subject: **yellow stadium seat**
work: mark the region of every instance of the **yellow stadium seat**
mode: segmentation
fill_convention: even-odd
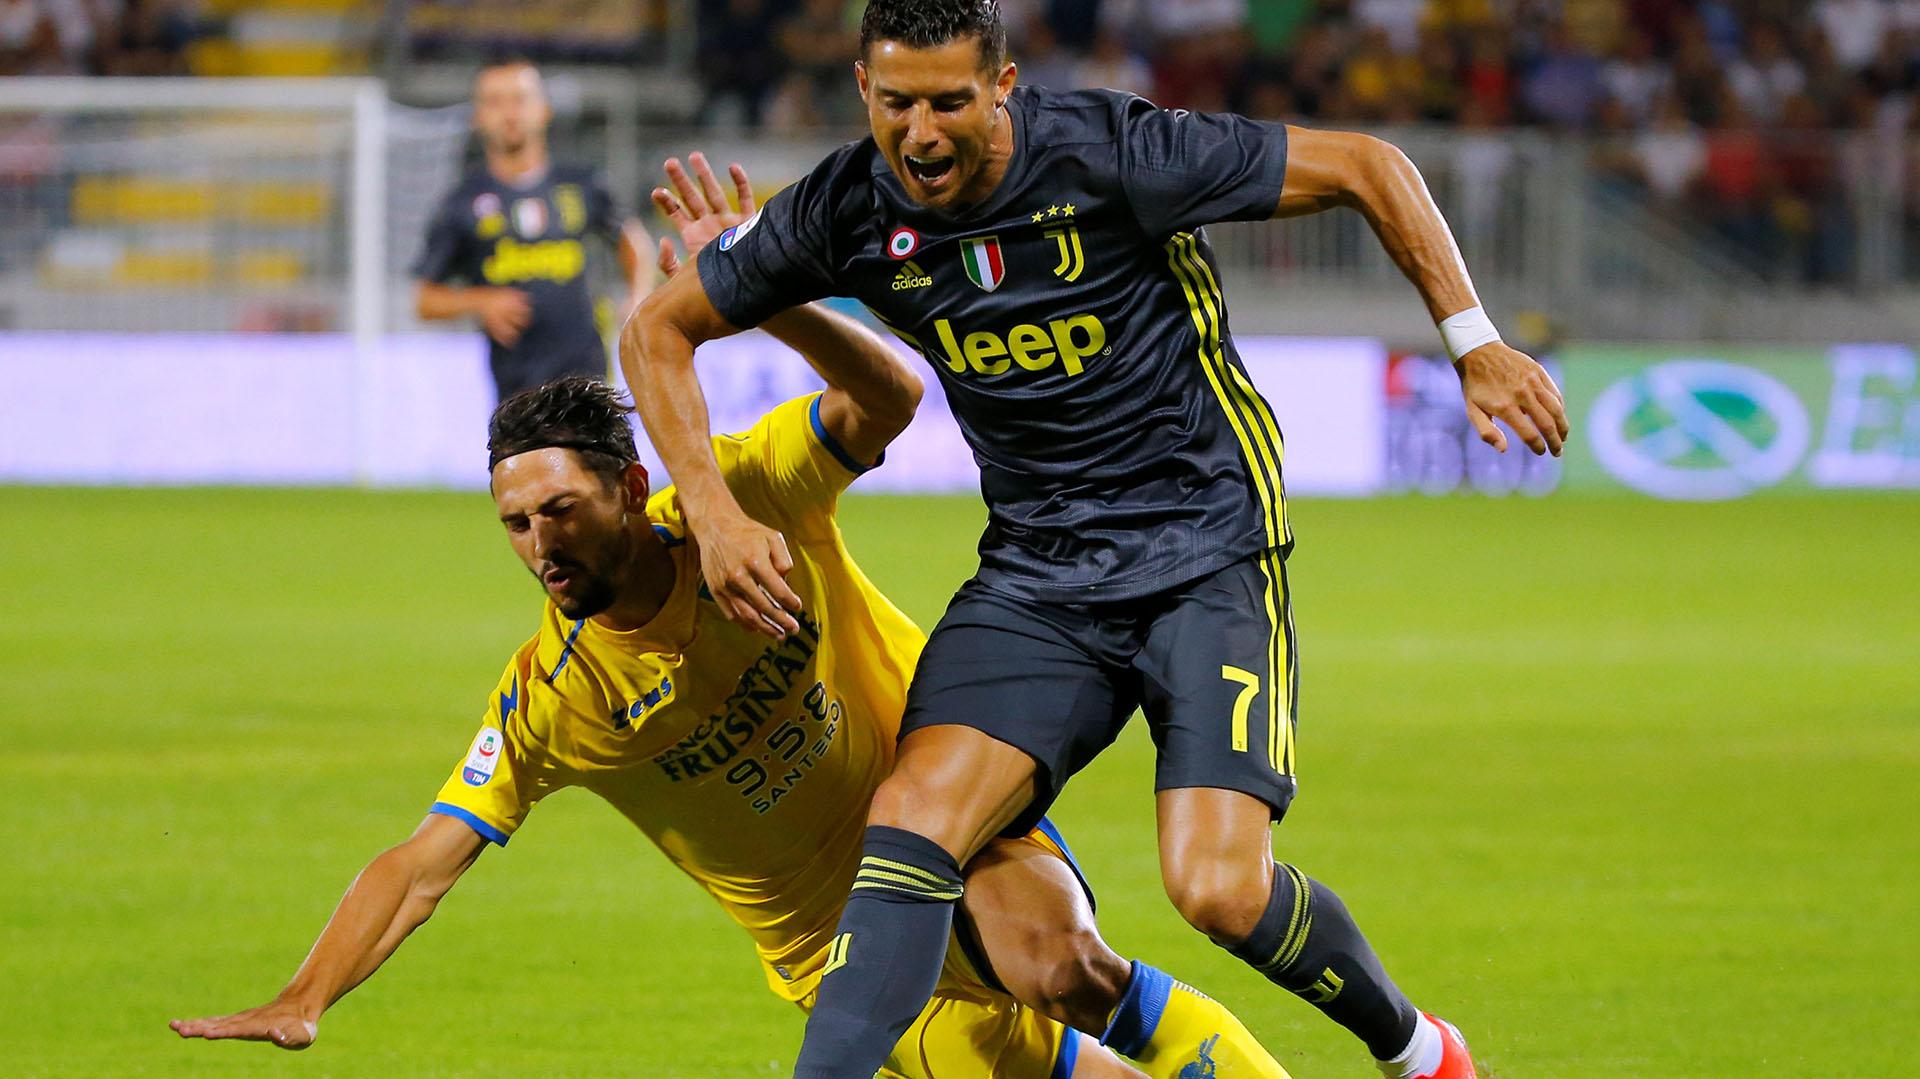
[[[204,38],[191,43],[186,50],[186,60],[189,71],[193,75],[209,77],[232,77],[240,74],[242,68],[240,50],[232,41],[219,38]]]
[[[284,226],[324,224],[330,209],[330,194],[325,185],[314,183],[261,183],[242,188],[232,210],[239,219],[251,224]]]
[[[298,284],[306,275],[305,259],[298,251],[264,249],[240,253],[231,264],[231,276],[235,285],[259,287]]]
[[[196,287],[208,285],[214,279],[214,261],[210,252],[188,249],[136,249],[128,250],[118,269],[118,282],[122,284],[155,287]]]
[[[250,44],[239,47],[240,75],[259,77],[314,77],[349,73],[365,69],[364,57],[332,43],[305,42]]]

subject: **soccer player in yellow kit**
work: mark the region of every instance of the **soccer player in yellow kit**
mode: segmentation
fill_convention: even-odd
[[[537,634],[517,651],[484,708],[480,730],[413,838],[374,859],[348,892],[300,970],[272,1003],[230,1016],[172,1023],[181,1036],[267,1040],[291,1049],[312,1044],[321,1012],[377,969],[490,843],[504,846],[542,797],[573,785],[604,797],[720,903],[754,940],[773,992],[808,1008],[820,977],[845,958],[834,932],[850,886],[887,892],[897,875],[860,861],[868,801],[890,769],[908,683],[925,637],[864,576],[849,556],[833,517],[838,495],[910,420],[920,383],[887,346],[855,322],[818,310],[800,310],[771,328],[812,362],[830,388],[779,406],[746,433],[713,439],[722,477],[743,507],[784,536],[787,580],[805,611],[773,639],[738,625],[708,595],[675,489],[651,492],[623,409],[611,388],[577,376],[517,395],[497,408],[489,429],[493,496],[513,547],[549,595]],[[1106,1046],[1122,1047],[1153,1077],[1286,1075],[1224,1007],[1142,963],[1125,964],[1097,937],[1084,884],[1058,836],[1046,822],[1023,838],[998,840],[969,865],[965,906],[936,995],[896,1047],[883,1074],[910,1079],[963,1079],[1140,1076]],[[677,165],[670,168],[688,207],[674,210],[690,249],[738,216],[709,210]],[[1117,1021],[1122,995],[1155,994],[1150,1022],[1137,1006]],[[695,161],[703,185],[718,188],[702,161]]]

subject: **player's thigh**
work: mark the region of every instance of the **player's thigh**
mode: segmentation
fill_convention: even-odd
[[[1131,675],[1099,660],[1096,625],[1070,610],[1022,603],[969,582],[959,592],[925,644],[910,688],[901,730],[903,739],[917,731],[947,725],[970,727],[1023,752],[1035,762],[1034,800],[1001,834],[1022,836],[1036,824],[1070,776],[1112,742],[1136,703],[1122,685]]]
[[[1096,1030],[1124,992],[1131,967],[1103,941],[1095,925],[1092,892],[1064,842],[1046,821],[1026,837],[994,840],[967,865],[966,890],[954,931],[985,980],[1054,1019]]]
[[[1135,662],[1143,677],[1143,706],[1157,747],[1156,790],[1201,787],[1238,791],[1264,802],[1278,820],[1294,797],[1297,660],[1284,563],[1278,552],[1269,552],[1232,565],[1181,589],[1154,618]]]

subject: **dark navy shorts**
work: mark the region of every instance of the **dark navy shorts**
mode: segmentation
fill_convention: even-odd
[[[1239,791],[1262,800],[1279,820],[1294,796],[1297,665],[1283,554],[1274,549],[1154,596],[1100,604],[1057,604],[1015,598],[970,581],[961,587],[926,643],[909,694],[901,733],[952,723],[973,728],[1027,752],[1038,764],[1037,798],[1002,834],[1022,836],[1040,820],[1070,778],[1113,742],[1136,709],[1145,715],[1157,750],[1155,790],[1205,786]]]

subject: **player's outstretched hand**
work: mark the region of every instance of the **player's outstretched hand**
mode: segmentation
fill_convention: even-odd
[[[227,1016],[171,1021],[168,1026],[182,1037],[215,1040],[232,1039],[270,1042],[284,1049],[299,1050],[309,1047],[317,1037],[317,1021],[306,1017],[304,1009],[289,1001],[276,1000],[265,1005]]]
[[[702,248],[727,229],[744,222],[757,211],[750,181],[744,168],[736,163],[729,166],[739,205],[737,210],[733,208],[704,155],[695,151],[688,159],[692,175],[678,158],[669,158],[664,167],[673,190],[664,187],[656,188],[652,194],[653,201],[677,230],[689,260]],[[669,278],[681,269],[682,263],[674,254],[670,239],[662,237],[658,266]]]
[[[1492,421],[1496,418],[1506,423],[1537,456],[1549,452],[1559,457],[1569,432],[1563,395],[1543,366],[1519,351],[1497,341],[1473,349],[1457,362],[1467,414],[1482,439],[1502,453],[1508,448],[1505,435]]]
[[[736,624],[779,640],[800,629],[794,615],[802,609],[800,600],[783,579],[794,565],[783,536],[741,513],[690,523],[700,546],[701,567],[709,590],[720,609]]]
[[[487,289],[481,298],[478,317],[484,332],[492,339],[507,347],[515,346],[532,319],[531,301],[525,292],[512,288],[500,287]]]

